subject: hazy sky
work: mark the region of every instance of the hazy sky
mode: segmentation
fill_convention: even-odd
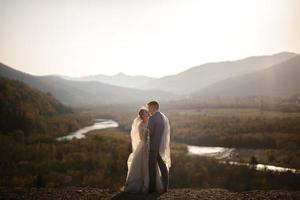
[[[120,72],[132,75],[140,74],[157,77],[180,72],[194,66],[208,62],[238,59],[253,55],[271,54],[285,51],[300,52],[300,0],[294,0],[153,0],[0,0],[0,61],[20,70],[37,75],[58,74],[73,76],[78,76],[101,73],[110,75]]]

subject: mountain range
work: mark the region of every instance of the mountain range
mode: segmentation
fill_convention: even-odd
[[[142,76],[131,76],[119,73],[113,76],[98,75],[76,78],[64,77],[70,80],[91,81],[97,81],[113,85],[148,90],[154,89],[155,90],[161,90],[174,93],[180,95],[186,95],[200,90],[210,85],[229,78],[254,72],[261,70],[263,70],[287,60],[297,55],[298,54],[287,52],[282,52],[277,54],[264,56],[256,56],[234,61],[217,62],[200,65],[174,75],[167,76],[160,78],[153,78]]]
[[[205,88],[196,92],[192,95],[193,97],[206,96],[204,97],[211,96],[258,96],[262,95],[266,96],[285,97],[290,96],[296,94],[300,95],[300,56],[295,56],[295,57],[275,65],[269,68],[248,74],[230,78],[220,81]]]
[[[229,61],[214,63],[209,63],[195,67],[175,75],[167,76],[160,78],[152,78],[144,76],[131,76],[123,74],[119,74],[112,76],[98,75],[76,78],[50,75],[48,76],[35,76],[14,69],[4,64],[0,63],[0,75],[7,78],[21,81],[33,87],[45,92],[49,92],[64,104],[74,106],[79,106],[118,103],[137,102],[145,102],[153,99],[164,100],[173,100],[187,98],[197,98],[205,96],[254,96],[259,95],[282,96],[288,96],[300,94],[299,88],[300,82],[298,76],[300,73],[300,55],[295,53],[284,52],[272,55],[251,57],[235,61]]]
[[[167,100],[175,96],[167,92],[151,90],[146,91],[137,89],[121,87],[94,81],[85,81],[87,82],[68,80],[64,79],[58,76],[34,76],[14,69],[4,64],[0,63],[0,75],[7,78],[21,81],[29,85],[42,91],[51,93],[59,100],[63,103],[69,105],[76,106],[95,105],[99,104],[116,103],[139,102],[150,101],[148,100],[154,99]]]
[[[140,89],[141,87],[149,82],[154,81],[157,79],[145,76],[130,76],[123,73],[118,73],[118,74],[111,76],[103,75],[101,74],[97,75],[93,75],[82,77],[76,78],[65,76],[60,76],[63,78],[68,80],[81,81],[94,81],[106,83],[112,85],[130,88],[135,88]]]

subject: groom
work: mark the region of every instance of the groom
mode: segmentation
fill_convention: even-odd
[[[149,176],[150,180],[149,187],[149,193],[153,193],[156,192],[156,185],[157,165],[157,163],[160,169],[162,177],[162,181],[164,188],[164,192],[167,192],[168,187],[169,183],[169,179],[168,170],[166,165],[161,157],[159,153],[160,144],[161,140],[164,130],[164,119],[162,115],[159,111],[159,103],[156,101],[152,101],[147,104],[147,105],[149,112],[152,115],[149,119],[148,126],[150,138],[150,142],[149,163]]]

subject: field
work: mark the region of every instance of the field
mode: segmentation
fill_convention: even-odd
[[[172,133],[172,142],[204,146],[217,146],[238,148],[241,153],[232,159],[236,161],[248,162],[253,155],[260,163],[269,164],[285,167],[300,168],[300,113],[297,107],[286,107],[279,109],[277,107],[272,109],[268,108],[263,109],[255,107],[215,107],[203,107],[203,105],[194,105],[173,103],[164,103],[161,108],[162,112],[166,113],[170,120]],[[106,107],[94,108],[89,111],[92,116],[97,117],[106,117],[114,119],[120,123],[120,128],[124,131],[129,132],[132,120],[136,115],[138,108],[136,105],[117,105],[113,107]]]
[[[20,138],[8,135],[0,137],[1,157],[3,161],[1,164],[1,174],[0,186],[11,187],[54,187],[77,186],[89,186],[101,188],[108,188],[117,189],[121,188],[125,181],[127,170],[127,166],[126,162],[131,149],[130,140],[128,134],[117,129],[111,129],[95,131],[89,134],[86,139],[61,142],[56,141],[53,137],[45,135],[38,135],[26,137],[24,140]],[[213,159],[196,156],[188,156],[186,146],[178,144],[172,144],[172,167],[170,173],[171,188],[183,188],[187,187],[194,188],[225,188],[236,191],[241,191],[255,189],[279,189],[283,188],[293,190],[298,190],[300,182],[300,175],[291,173],[278,173],[259,171],[243,166],[233,166],[219,163]]]
[[[299,135],[300,125],[299,112],[284,112],[276,110],[266,110],[262,111],[256,108],[204,108],[193,105],[192,109],[184,103],[182,106],[162,103],[162,112],[166,113],[170,119],[172,130],[172,167],[170,173],[170,188],[223,188],[236,191],[242,191],[256,189],[280,189],[299,190],[300,180],[299,174],[258,171],[253,168],[223,164],[212,158],[187,155],[187,149],[186,144],[213,146],[237,147],[240,155],[231,159],[247,162],[254,155],[259,162],[281,166],[299,168]],[[0,186],[11,187],[42,187],[89,186],[93,187],[118,189],[122,187],[125,181],[127,170],[127,159],[131,149],[129,134],[131,122],[135,118],[139,106],[135,105],[119,105],[77,109],[72,113],[56,119],[48,118],[42,122],[47,129],[37,129],[34,133],[8,132],[0,134],[0,155],[2,161],[0,167]],[[56,138],[91,123],[93,118],[104,118],[113,119],[119,122],[120,127],[90,132],[86,139],[58,142]]]

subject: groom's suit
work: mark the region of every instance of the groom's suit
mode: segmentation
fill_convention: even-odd
[[[160,169],[162,177],[162,181],[165,189],[166,191],[168,188],[169,181],[168,172],[166,165],[162,159],[159,153],[159,149],[162,135],[163,135],[164,129],[164,119],[161,113],[157,111],[157,112],[152,115],[149,119],[148,125],[150,138],[150,143],[149,164],[149,176],[150,180],[149,187],[149,192],[155,192],[156,190],[156,185],[157,165],[157,163]]]

